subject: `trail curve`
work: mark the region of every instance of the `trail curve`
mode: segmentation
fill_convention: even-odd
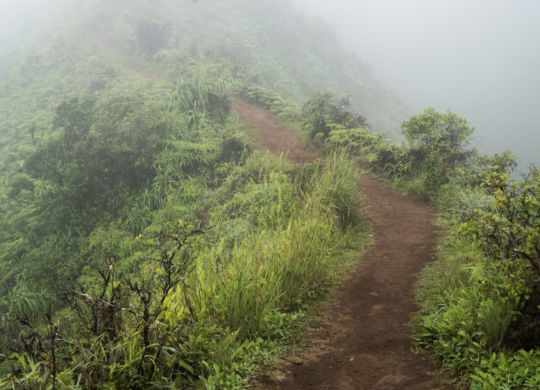
[[[364,254],[343,285],[335,290],[324,314],[324,322],[309,330],[303,346],[294,356],[284,359],[284,364],[276,370],[269,371],[260,378],[261,387],[268,390],[319,389],[360,390],[419,390],[442,389],[439,365],[428,356],[413,352],[414,344],[411,338],[410,322],[412,313],[418,310],[414,302],[413,287],[419,273],[433,258],[435,236],[434,213],[431,207],[427,204],[396,193],[386,188],[368,175],[363,175],[358,182],[364,198],[363,212],[370,220],[374,243]],[[270,151],[277,154],[288,153],[288,158],[294,162],[305,162],[313,158],[312,154],[304,151],[293,134],[277,122],[269,112],[242,101],[237,101],[233,108],[242,120],[261,131],[263,142]]]

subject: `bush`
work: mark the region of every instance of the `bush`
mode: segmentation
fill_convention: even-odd
[[[309,131],[312,139],[319,135],[324,138],[328,137],[331,131],[337,129],[349,129],[367,127],[366,119],[349,111],[350,103],[348,98],[343,98],[339,100],[335,100],[333,93],[328,92],[315,92],[312,96],[304,105],[302,109],[302,116],[305,128]]]
[[[426,269],[418,285],[418,297],[422,305],[417,338],[421,346],[435,353],[448,365],[472,380],[472,389],[509,389],[534,388],[538,386],[539,374],[539,363],[535,332],[538,293],[536,268],[531,260],[537,252],[534,224],[536,220],[537,195],[536,172],[532,173],[529,180],[523,183],[507,184],[508,176],[496,168],[485,174],[484,192],[452,183],[445,185],[438,198],[443,223],[448,229],[440,246],[438,260]],[[510,333],[515,340],[530,339],[527,345],[533,348],[528,351],[512,351],[521,344],[508,338]]]
[[[493,353],[489,357],[482,359],[471,377],[473,382],[470,390],[501,390],[536,389],[540,388],[540,351],[536,350],[530,351],[520,350],[513,353]]]

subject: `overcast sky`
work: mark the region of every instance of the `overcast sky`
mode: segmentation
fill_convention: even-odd
[[[502,151],[509,148],[523,156],[523,163],[537,162],[540,167],[540,124],[537,114],[540,110],[540,0],[296,0],[303,9],[324,19],[334,26],[342,42],[370,67],[373,76],[395,91],[418,110],[431,105],[440,110],[450,109],[466,117],[476,128],[476,142],[487,152]]]
[[[43,12],[47,12],[51,9],[50,1],[46,0],[0,0],[0,31],[2,34],[2,40],[5,41],[12,39],[11,34],[20,30],[31,27]]]
[[[60,0],[0,0],[0,62],[3,56],[9,56],[9,49],[19,42],[16,38],[21,35],[30,30],[42,20],[47,19],[48,16],[55,11],[55,7],[59,4]]]

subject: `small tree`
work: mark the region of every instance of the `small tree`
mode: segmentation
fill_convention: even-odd
[[[409,142],[414,165],[425,172],[426,185],[432,190],[447,182],[450,173],[460,164],[464,162],[472,155],[472,151],[466,149],[470,135],[474,132],[474,128],[469,125],[466,119],[460,117],[450,111],[445,114],[440,113],[431,107],[419,114],[402,123],[402,132]]]
[[[349,111],[350,107],[350,100],[346,97],[335,101],[333,93],[327,91],[323,92],[318,91],[304,105],[302,112],[305,127],[309,130],[312,138],[319,134],[326,138],[329,134],[331,130],[340,129],[362,128],[367,126],[365,118],[359,115],[354,114]]]

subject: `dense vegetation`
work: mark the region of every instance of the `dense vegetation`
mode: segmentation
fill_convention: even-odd
[[[367,125],[395,136],[394,125],[404,115],[402,105],[359,72],[325,28],[303,18],[285,2],[211,1],[91,1],[78,4],[82,11],[66,8],[62,29],[54,22],[46,38],[14,55],[0,73],[0,330],[0,388],[243,388],[257,365],[267,360],[299,330],[309,305],[337,281],[363,243],[362,226],[356,214],[358,162],[410,194],[433,201],[439,209],[442,232],[437,262],[426,269],[417,290],[422,309],[418,319],[417,341],[478,389],[536,388],[540,385],[538,331],[540,224],[540,173],[533,169],[524,181],[510,181],[509,174],[515,163],[509,153],[486,158],[467,146],[474,128],[452,112],[442,114],[430,109],[402,123],[405,144],[396,144]],[[272,112],[326,158],[299,167],[263,152],[253,131],[229,113],[234,97],[239,96]],[[332,88],[351,98],[335,99],[331,92],[311,91]],[[275,30],[273,20],[280,20],[280,29]],[[305,101],[302,107],[288,100]]]
[[[347,148],[373,170],[389,178],[396,188],[434,202],[439,212],[439,223],[444,229],[441,234],[437,261],[425,269],[417,289],[421,310],[418,317],[417,340],[419,345],[435,354],[475,389],[535,389],[540,386],[539,313],[540,285],[540,172],[534,168],[522,181],[510,181],[510,173],[516,164],[510,153],[486,157],[467,147],[467,141],[474,130],[465,120],[450,112],[442,114],[430,108],[401,125],[409,145],[396,145],[384,137],[363,129],[342,129],[329,131],[326,144]]]
[[[298,168],[258,150],[251,131],[230,113],[234,93],[263,95],[268,93],[253,83],[274,82],[287,71],[281,64],[269,70],[256,70],[256,64],[264,64],[276,42],[235,57],[232,42],[216,41],[229,27],[237,28],[236,45],[248,46],[251,35],[242,32],[251,27],[261,42],[271,26],[256,27],[256,20],[267,11],[265,4],[255,7],[249,2],[199,4],[161,1],[159,6],[129,2],[131,12],[126,14],[123,2],[87,2],[82,14],[67,8],[64,28],[50,31],[49,40],[29,47],[33,54],[14,56],[2,74],[0,95],[3,118],[1,123],[0,252],[0,387],[31,388],[238,388],[244,386],[256,364],[268,359],[299,328],[308,304],[323,294],[348,265],[347,254],[357,251],[361,242],[355,222],[357,167],[341,153]],[[282,100],[282,115],[297,119],[298,108]],[[216,24],[199,29],[200,20],[212,20]],[[274,12],[289,15],[290,8],[279,6]],[[297,83],[297,95],[306,92]],[[229,22],[220,24],[217,15]]]
[[[126,220],[117,220],[92,232],[83,245],[85,263],[81,277],[57,289],[55,296],[34,296],[19,290],[15,292],[6,320],[19,326],[17,349],[5,362],[4,369],[11,369],[4,382],[31,388],[56,384],[65,388],[104,386],[124,388],[175,387],[180,385],[210,388],[234,388],[242,386],[253,366],[288,337],[303,315],[305,305],[321,294],[336,278],[346,264],[333,261],[352,247],[348,238],[355,199],[355,169],[353,163],[337,155],[331,156],[324,166],[318,161],[299,170],[267,154],[254,154],[241,166],[235,167],[216,189],[214,203],[206,210],[199,194],[213,187],[199,175],[175,188],[169,188],[165,204],[155,210],[141,208],[141,215],[126,214]],[[208,221],[203,227],[192,226],[186,207],[205,213]],[[149,221],[138,235],[129,218]],[[212,173],[224,168],[222,163]]]
[[[231,101],[226,94],[235,83],[205,68],[197,70],[166,98],[115,98],[103,102],[90,98],[68,100],[57,106],[49,134],[28,154],[21,168],[10,178],[5,195],[2,258],[6,271],[2,276],[2,345],[4,350],[1,385],[28,388],[56,387],[69,388],[125,388],[174,387],[241,388],[256,364],[290,337],[304,315],[306,305],[321,295],[347,267],[346,254],[358,249],[358,231],[354,230],[357,170],[354,162],[336,153],[300,168],[263,153],[253,153],[243,128],[229,112]]]

